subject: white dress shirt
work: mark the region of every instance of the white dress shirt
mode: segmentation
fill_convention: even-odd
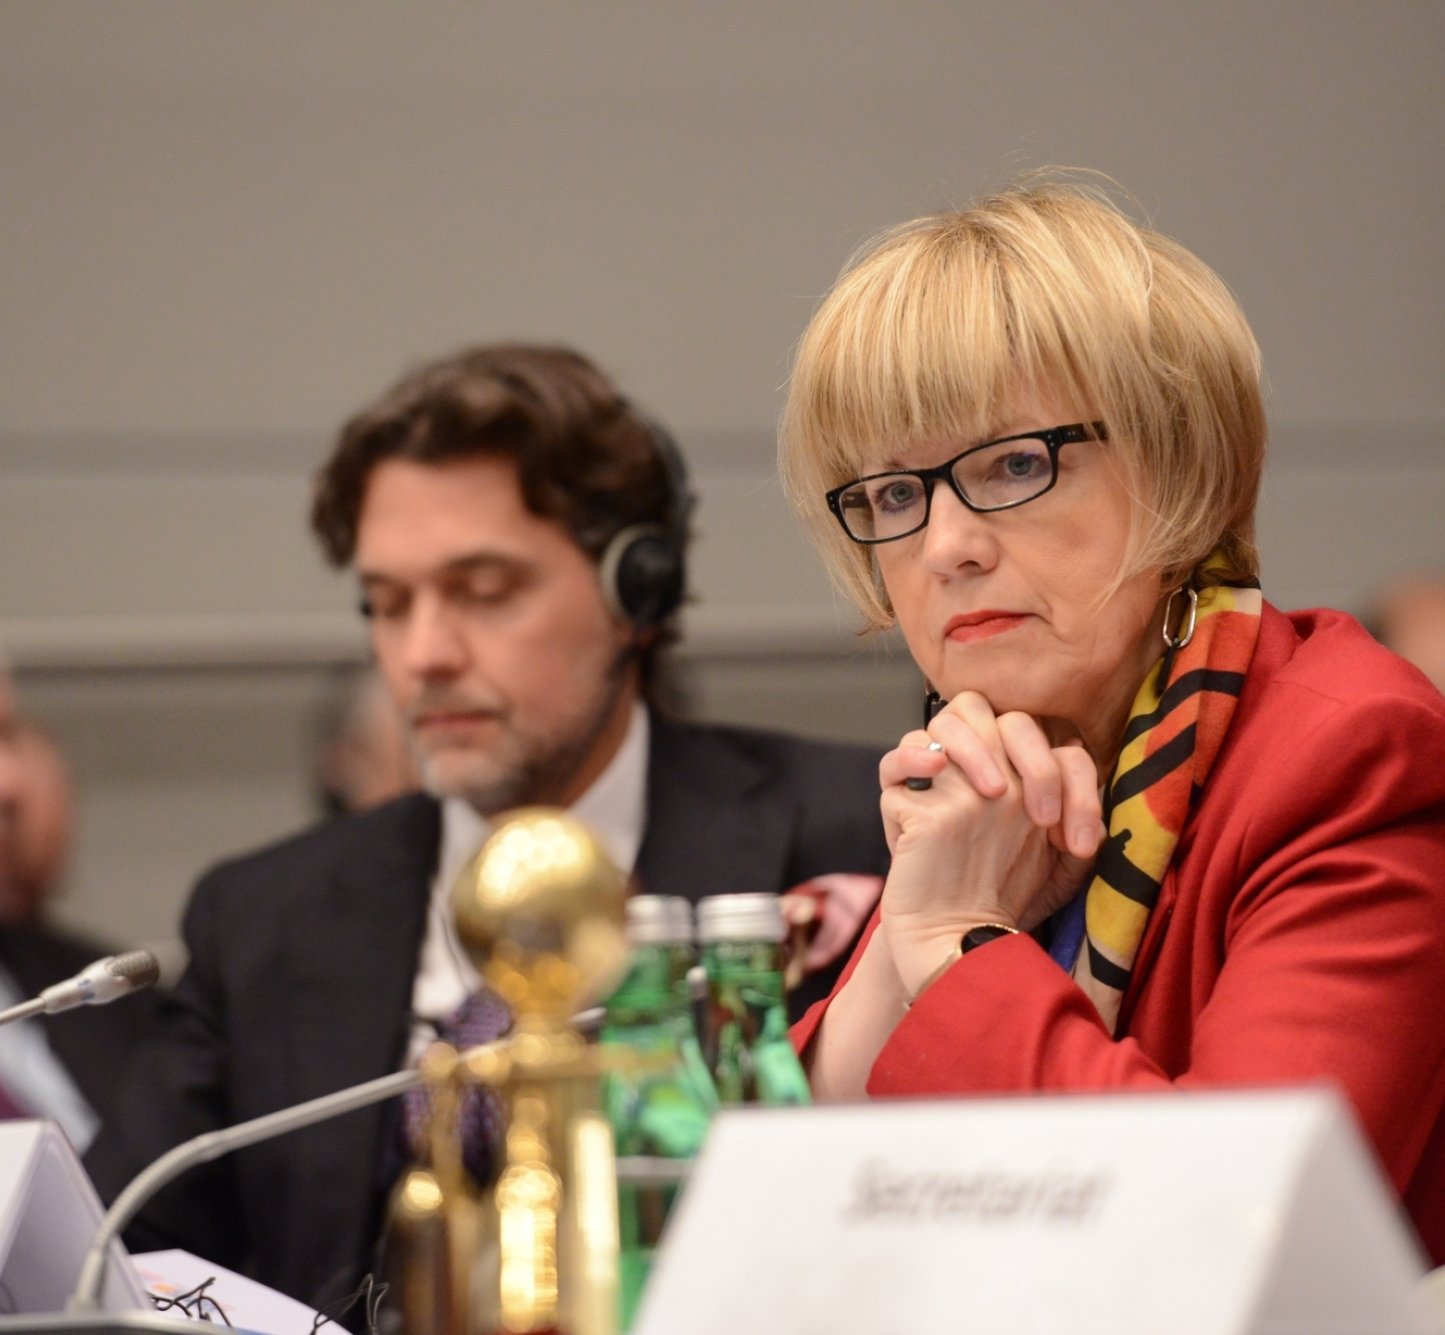
[[[431,889],[425,933],[412,995],[412,1025],[407,1060],[412,1065],[435,1036],[437,1024],[453,1013],[478,986],[481,978],[460,944],[453,920],[451,897],[457,875],[482,846],[490,831],[490,823],[461,798],[443,800],[440,857]],[[647,762],[650,728],[646,707],[635,703],[622,744],[607,768],[571,807],[569,813],[589,826],[621,871],[632,873],[645,828]]]

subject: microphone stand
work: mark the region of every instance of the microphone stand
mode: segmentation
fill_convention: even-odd
[[[174,1147],[137,1175],[117,1197],[99,1224],[80,1268],[74,1292],[65,1309],[69,1315],[100,1313],[110,1246],[152,1196],[186,1170],[211,1161],[242,1148],[381,1102],[421,1084],[421,1068],[408,1068],[225,1128],[204,1133]],[[52,1325],[41,1317],[34,1330],[73,1331],[90,1328],[88,1323]],[[599,1020],[600,1007],[593,1012],[578,1012],[578,1020]],[[480,1047],[504,1049],[511,1041],[505,1037]],[[0,1316],[0,1335],[14,1329]]]
[[[171,1149],[140,1173],[118,1196],[99,1225],[81,1267],[75,1290],[66,1310],[70,1313],[98,1313],[107,1266],[109,1246],[151,1196],[188,1168],[211,1161],[233,1151],[386,1100],[421,1083],[421,1073],[416,1068],[400,1071],[220,1130],[204,1133]]]
[[[23,1003],[18,1004],[0,1012],[0,1026],[16,1021],[22,1020],[44,1012],[46,1007],[45,999],[41,996]]]

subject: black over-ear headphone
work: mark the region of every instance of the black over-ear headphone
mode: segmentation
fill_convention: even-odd
[[[666,515],[664,521],[635,524],[622,529],[609,541],[598,562],[601,585],[614,613],[632,622],[640,630],[649,630],[664,624],[681,603],[685,590],[685,552],[688,520],[695,500],[688,489],[685,465],[675,441],[660,425],[643,417],[652,450],[663,468],[668,490]]]

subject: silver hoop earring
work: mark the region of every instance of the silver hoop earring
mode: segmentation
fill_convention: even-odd
[[[1196,590],[1188,586],[1181,586],[1171,592],[1166,602],[1162,633],[1165,646],[1170,651],[1178,650],[1188,645],[1192,639],[1196,627],[1198,596]],[[1187,595],[1188,607],[1182,618],[1181,632],[1177,635],[1171,635],[1170,626],[1173,619],[1173,610],[1175,599],[1181,594]]]

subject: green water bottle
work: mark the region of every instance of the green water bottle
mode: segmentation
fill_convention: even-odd
[[[722,1104],[758,1103],[768,1105],[806,1104],[812,1102],[808,1081],[790,1041],[784,991],[782,948],[787,932],[777,894],[747,893],[707,897],[698,905],[698,932],[710,996],[707,1053]]]
[[[654,1252],[679,1188],[663,1161],[691,1160],[701,1148],[718,1099],[694,1032],[686,975],[694,961],[691,905],[681,897],[635,896],[627,903],[627,935],[634,954],[628,975],[606,1006],[599,1042],[637,1060],[635,1068],[609,1071],[603,1082],[603,1103],[613,1128],[619,1162],[619,1284],[621,1328],[629,1330],[652,1264]],[[656,1165],[649,1175],[646,1160]]]

